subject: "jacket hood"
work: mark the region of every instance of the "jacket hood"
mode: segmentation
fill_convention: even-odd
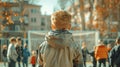
[[[48,32],[48,33],[45,38],[48,44],[49,45],[54,48],[63,48],[68,46],[69,45],[72,38],[72,33],[71,33],[66,30],[55,30],[57,31],[52,31]]]

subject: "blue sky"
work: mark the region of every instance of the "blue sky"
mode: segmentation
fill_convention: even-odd
[[[53,12],[54,8],[59,9],[61,8],[59,7],[57,1],[59,0],[39,0],[39,2],[37,4],[42,6],[41,10],[42,14],[46,14],[51,15]],[[66,6],[70,6],[71,2],[71,0],[68,0],[68,4],[67,2]]]
[[[41,10],[42,14],[46,14],[45,13],[50,15],[51,13],[52,15],[54,7],[57,5],[57,0],[41,0],[38,4],[42,6]]]

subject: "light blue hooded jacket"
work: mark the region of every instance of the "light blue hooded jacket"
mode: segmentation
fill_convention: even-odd
[[[73,60],[77,62],[78,64],[82,64],[83,63],[83,59],[81,53],[82,55],[81,51],[80,46],[74,42],[73,38],[72,33],[71,33],[66,30],[55,30],[57,31],[52,31],[48,32],[48,33],[45,38],[45,40],[40,46],[40,53],[39,57],[40,61],[40,64],[44,66],[42,67],[73,67]]]

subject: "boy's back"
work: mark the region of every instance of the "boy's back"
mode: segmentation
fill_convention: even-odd
[[[47,36],[46,37],[46,41],[42,44],[40,52],[41,53],[41,57],[43,61],[43,67],[73,67],[73,60],[75,59],[77,61],[82,63],[82,59],[81,55],[82,56],[79,49],[78,50],[78,45],[75,44],[72,38],[72,34],[65,30],[63,31],[55,31],[49,32]]]

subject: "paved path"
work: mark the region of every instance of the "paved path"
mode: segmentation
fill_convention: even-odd
[[[89,63],[89,65],[87,62],[87,67],[91,67],[93,66]],[[0,66],[0,67],[4,67],[4,65],[1,61]],[[28,67],[32,67],[30,63],[28,66]],[[16,66],[18,67],[17,63]],[[22,67],[22,63],[21,66]],[[36,67],[38,67],[37,65]],[[90,66],[90,65],[91,65],[92,66]]]
[[[87,67],[93,67],[92,64],[93,63],[87,62]],[[0,63],[0,67],[4,67],[4,65],[1,61]],[[32,67],[30,63],[28,66],[28,67]],[[16,66],[18,67],[17,63]],[[108,67],[108,66],[109,65],[105,66]],[[22,63],[21,66],[22,67]],[[38,67],[37,65],[36,67]]]

